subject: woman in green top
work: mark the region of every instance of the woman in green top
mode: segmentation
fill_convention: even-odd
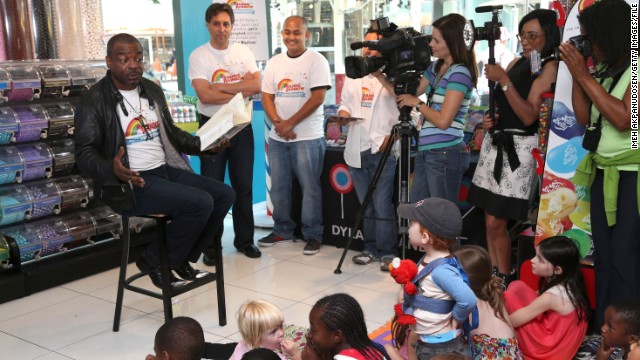
[[[588,71],[585,58],[572,44],[566,43],[560,46],[561,58],[565,62],[573,78],[572,101],[576,119],[590,128],[587,133],[593,132],[592,128],[600,128],[601,136],[599,141],[592,141],[590,152],[579,165],[574,178],[576,184],[591,186],[591,225],[594,244],[596,303],[596,330],[603,324],[605,307],[620,300],[631,300],[640,301],[640,231],[638,166],[640,162],[640,151],[637,146],[637,122],[635,146],[632,141],[630,80],[631,76],[630,37],[630,6],[623,0],[600,0],[584,10],[579,16],[581,32],[590,42],[597,70],[593,77]]]

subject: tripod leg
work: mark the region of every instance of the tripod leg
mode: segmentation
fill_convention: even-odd
[[[369,187],[360,207],[356,213],[354,223],[351,229],[350,236],[348,239],[337,267],[334,271],[335,274],[341,274],[341,267],[348,252],[353,239],[357,233],[358,227],[364,216],[364,214],[370,202],[389,155],[393,147],[390,142],[385,149],[379,162]],[[397,130],[395,125],[391,133],[391,140],[397,135]]]

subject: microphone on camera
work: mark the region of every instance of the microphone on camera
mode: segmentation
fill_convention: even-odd
[[[475,12],[478,13],[482,13],[491,12],[504,9],[502,5],[494,5],[492,6],[480,6],[475,8]]]
[[[373,45],[374,46],[379,42],[377,41],[363,41],[361,42],[354,42],[350,44],[351,51],[352,50],[356,50],[360,49],[364,47],[369,47]]]

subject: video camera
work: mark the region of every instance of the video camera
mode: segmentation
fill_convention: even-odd
[[[354,42],[350,46],[353,51],[365,47],[379,51],[383,57],[346,56],[345,61],[346,76],[353,79],[361,78],[381,68],[388,78],[394,85],[396,94],[415,94],[420,78],[431,62],[431,53],[429,45],[432,36],[422,34],[411,28],[398,29],[396,25],[389,22],[388,16],[371,20],[371,27],[382,35],[382,39],[375,41]]]

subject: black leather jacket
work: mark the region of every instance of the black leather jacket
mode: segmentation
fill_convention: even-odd
[[[113,159],[121,146],[125,148],[123,159],[124,166],[129,167],[125,137],[116,109],[122,101],[122,96],[113,84],[109,71],[106,76],[93,86],[82,97],[76,109],[74,120],[75,130],[74,134],[76,163],[80,171],[90,176],[94,182],[94,195],[110,206],[114,204],[101,190],[103,184],[116,185],[121,183],[113,171]],[[143,78],[140,84],[141,96],[149,101],[158,111],[160,122],[160,136],[165,152],[165,158],[167,165],[188,171],[192,171],[188,163],[181,157],[181,153],[194,154],[200,154],[200,138],[178,128],[173,122],[162,90],[155,83]]]

